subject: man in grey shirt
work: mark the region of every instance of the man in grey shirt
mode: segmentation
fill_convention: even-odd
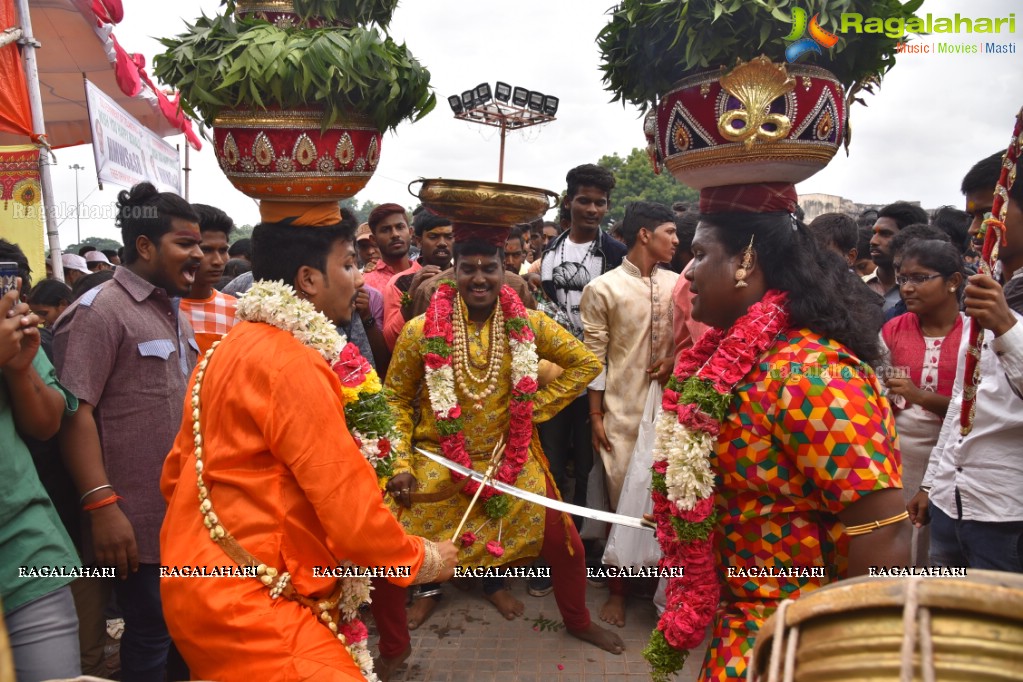
[[[125,245],[125,265],[116,269],[112,280],[86,293],[60,316],[54,330],[54,359],[61,383],[80,399],[80,410],[64,424],[61,434],[62,456],[79,493],[88,522],[84,524],[86,561],[117,568],[116,591],[125,622],[120,651],[122,680],[146,682],[164,679],[187,679],[187,670],[177,655],[167,659],[173,647],[163,619],[159,588],[159,533],[166,507],[159,486],[163,463],[179,428],[188,378],[196,361],[196,345],[188,322],[178,314],[178,297],[187,294],[202,260],[198,216],[184,199],[171,193],[159,193],[150,183],[142,183],[118,195],[118,220]]]

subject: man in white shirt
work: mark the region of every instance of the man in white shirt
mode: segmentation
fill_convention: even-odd
[[[1023,438],[1023,324],[1018,323],[1023,315],[1009,306],[1001,284],[989,275],[977,274],[969,278],[965,296],[965,312],[985,329],[979,364],[981,378],[977,389],[973,427],[967,435],[961,434],[960,421],[968,334],[963,334],[959,364],[951,402],[919,492],[908,505],[911,520],[919,527],[931,522],[930,562],[934,565],[1023,572],[1023,462],[1019,445]],[[999,252],[1002,282],[1009,282],[1016,273],[1023,272],[1023,182],[1009,188],[1005,246]],[[979,162],[964,179],[962,189],[967,198],[967,211],[976,217],[970,234],[974,236],[985,213],[991,210],[993,192],[989,189],[996,185],[1001,164],[1000,154]]]

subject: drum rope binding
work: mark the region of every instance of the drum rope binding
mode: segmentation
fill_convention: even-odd
[[[919,634],[919,644],[923,682],[936,682],[933,653],[933,646],[930,609],[919,605],[919,587],[923,579],[920,575],[909,578],[903,614],[903,639],[901,647],[901,682],[913,682],[914,674],[913,658]],[[779,605],[775,615],[776,629],[773,640],[767,682],[794,682],[796,657],[799,635],[799,624],[787,628],[786,613],[793,600],[785,599]],[[757,682],[758,678],[751,648],[747,669],[747,682]],[[779,673],[784,661],[784,670],[779,680]],[[781,651],[784,645],[785,651],[784,658]]]

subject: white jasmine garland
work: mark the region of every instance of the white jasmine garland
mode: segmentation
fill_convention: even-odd
[[[714,488],[714,474],[709,463],[717,439],[707,433],[691,430],[678,422],[674,412],[662,414],[655,427],[655,446],[653,452],[655,461],[667,461],[665,480],[668,499],[684,510],[692,510],[698,501],[712,496]]]
[[[458,404],[455,387],[453,366],[447,365],[435,370],[427,369],[426,374],[426,380],[433,412],[446,418],[451,409],[455,408]]]
[[[324,314],[316,309],[310,301],[298,297],[293,288],[283,282],[257,280],[249,290],[238,299],[236,307],[236,317],[241,320],[266,323],[293,334],[303,344],[315,350],[330,364],[336,362],[347,340]]]
[[[534,343],[525,343],[510,337],[511,364],[512,382],[515,386],[523,377],[529,377],[536,378],[538,373],[538,364],[539,360]]]

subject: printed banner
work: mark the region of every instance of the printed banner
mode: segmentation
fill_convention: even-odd
[[[39,174],[39,150],[33,144],[8,147],[0,147],[0,237],[19,245],[27,257],[32,271],[33,283],[45,278],[45,238]]]
[[[97,87],[86,80],[86,94],[90,123],[93,133],[93,149],[99,180],[126,187],[130,187],[142,181],[149,181],[160,190],[182,194],[179,151],[141,124]]]

